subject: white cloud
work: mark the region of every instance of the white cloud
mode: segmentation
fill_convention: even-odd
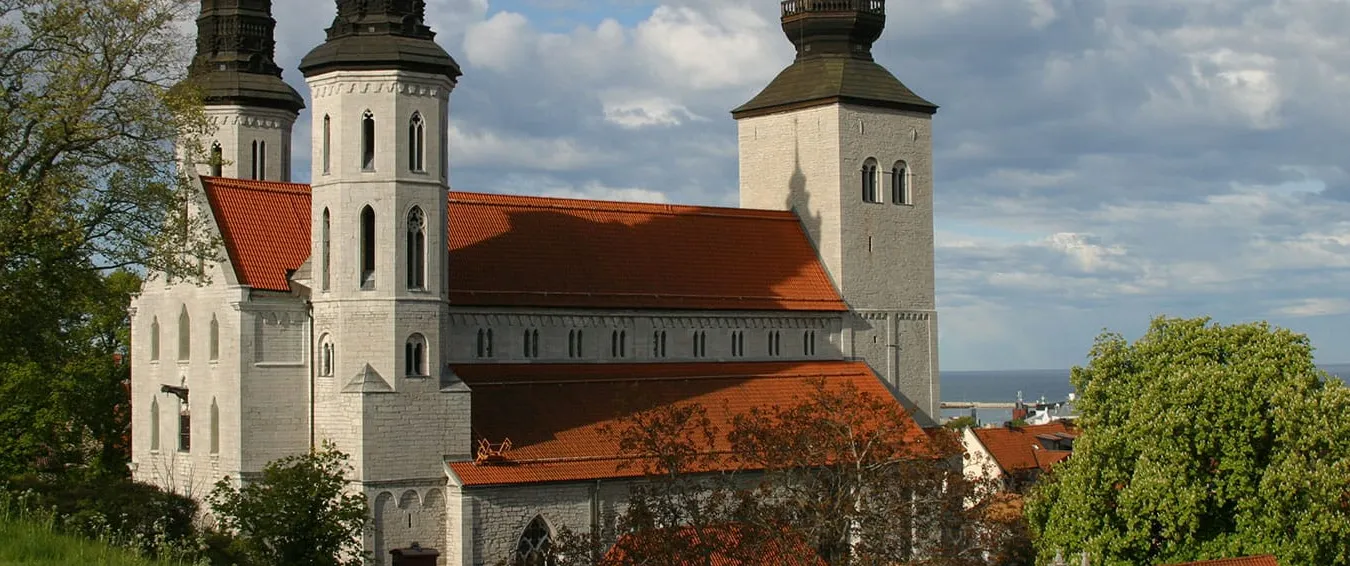
[[[1350,300],[1342,298],[1310,298],[1298,300],[1272,310],[1272,315],[1296,317],[1311,317],[1350,314]]]
[[[467,62],[472,65],[500,72],[509,72],[527,59],[527,55],[532,49],[532,35],[527,17],[518,13],[502,11],[495,14],[485,21],[471,25],[466,32],[463,44],[463,49]]]
[[[452,122],[449,130],[452,167],[485,167],[506,168],[513,171],[525,170],[568,171],[601,165],[613,159],[582,146],[581,142],[572,138],[542,138],[509,136],[489,130],[467,131]]]
[[[688,120],[708,120],[697,115],[684,106],[670,99],[658,96],[647,96],[624,93],[611,93],[603,97],[604,114],[605,120],[627,129],[636,129],[653,126],[669,126],[678,125]]]

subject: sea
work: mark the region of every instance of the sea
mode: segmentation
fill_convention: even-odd
[[[941,401],[1014,402],[1020,397],[1026,403],[1066,401],[1074,390],[1069,381],[1070,369],[1045,369],[1039,370],[941,371]],[[976,411],[976,419],[982,423],[1002,423],[1011,419],[1011,409],[980,409]],[[1324,371],[1345,381],[1350,377],[1350,363],[1319,364]],[[970,409],[941,409],[943,420],[970,415]],[[1073,410],[1071,406],[1060,410],[1057,414],[1069,414]]]

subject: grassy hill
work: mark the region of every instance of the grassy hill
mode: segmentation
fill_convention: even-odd
[[[149,560],[132,551],[91,540],[56,533],[49,526],[39,523],[0,516],[0,566],[61,566],[78,565],[101,566],[188,566],[184,564]]]

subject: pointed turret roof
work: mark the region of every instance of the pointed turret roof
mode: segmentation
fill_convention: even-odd
[[[275,46],[274,34],[275,22],[271,13],[271,0],[201,0],[201,10],[198,20],[197,50],[189,70],[189,79],[202,88],[208,105],[227,105],[258,106],[282,109],[297,112],[305,106],[302,97],[281,78],[281,68],[274,62]]]
[[[337,0],[337,14],[327,33],[327,39],[303,58],[300,65],[301,72],[307,77],[335,70],[404,70],[444,75],[454,80],[461,75],[460,67],[450,55],[434,41],[435,33],[424,22],[426,4],[424,0]]]
[[[734,118],[738,119],[835,103],[900,109],[934,114],[937,106],[917,95],[874,60],[871,49],[885,27],[885,0],[785,0],[781,2],[782,30],[797,48],[797,58],[751,101],[732,111]]]

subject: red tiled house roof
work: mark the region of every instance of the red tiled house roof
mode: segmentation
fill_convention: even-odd
[[[1259,555],[1239,558],[1229,558],[1214,560],[1183,563],[1171,565],[1169,566],[1279,566],[1276,558],[1272,555]]]
[[[633,203],[451,192],[449,198],[450,301],[456,305],[622,308],[847,311],[796,216],[792,212]],[[296,269],[309,257],[310,199],[308,185],[202,177],[203,184],[240,282],[259,290],[288,291],[287,271]]]
[[[788,406],[805,400],[813,389],[808,379],[824,377],[829,387],[851,382],[859,391],[888,399],[892,395],[864,362],[822,362],[611,364],[478,364],[454,366],[455,371],[473,391],[471,424],[476,438],[499,444],[509,438],[513,447],[504,454],[505,462],[479,465],[469,462],[450,463],[451,469],[463,485],[489,485],[631,477],[644,475],[640,463],[621,456],[613,436],[604,427],[621,427],[621,418],[634,412],[680,402],[699,402],[723,435],[731,429],[732,418],[754,407]],[[910,419],[906,439],[927,447],[929,437]],[[719,438],[713,449],[719,453],[731,449],[724,438]]]
[[[650,563],[651,558],[662,557],[662,566],[826,566],[826,562],[802,538],[795,536],[767,538],[763,540],[746,541],[742,526],[738,524],[705,527],[700,531],[690,526],[681,527],[675,532],[664,530],[654,533],[624,534],[600,560],[600,566],[625,566]],[[668,556],[672,548],[678,552],[689,552],[687,557]]]
[[[1053,435],[1066,435],[1060,438],[1072,438],[1078,435],[1078,430],[1066,421],[1056,421],[1043,425],[1033,425],[1013,428],[1005,427],[973,429],[974,434],[1004,472],[1009,474],[1030,470],[1048,471],[1052,465],[1067,458],[1072,452],[1063,450],[1048,450],[1043,447],[1038,436]]]

